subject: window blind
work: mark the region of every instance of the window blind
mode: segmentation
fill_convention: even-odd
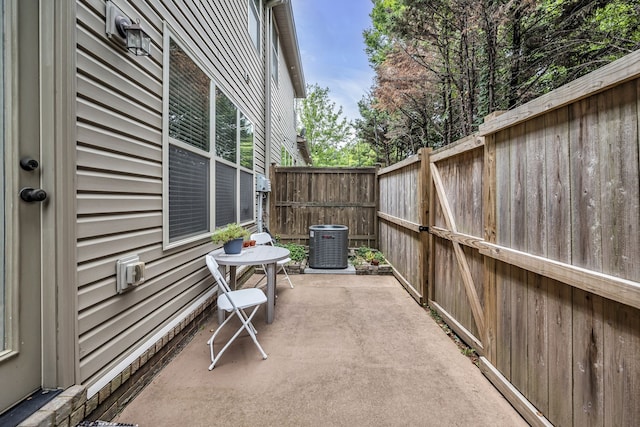
[[[210,214],[209,209],[209,159],[170,144],[169,149],[169,240],[188,237],[209,231]]]
[[[216,214],[215,221],[216,228],[237,221],[237,206],[236,202],[237,186],[236,188],[237,174],[236,169],[220,162],[216,162],[215,207]]]
[[[245,171],[240,171],[240,221],[244,222],[252,220],[254,217],[254,189],[253,174]]]
[[[169,100],[169,135],[174,138],[205,151],[209,151],[210,131],[210,80],[206,75],[172,39],[170,45]]]

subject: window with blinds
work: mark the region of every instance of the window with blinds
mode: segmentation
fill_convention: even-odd
[[[245,171],[240,171],[240,221],[244,222],[252,220],[254,217],[254,179],[253,174]]]
[[[237,189],[236,183],[237,179],[236,169],[228,165],[221,162],[216,162],[216,190],[215,194],[216,206],[216,227],[220,227],[237,221],[236,201]]]
[[[254,153],[254,125],[221,89],[214,85],[206,73],[174,39],[169,38],[169,53],[165,60],[169,68],[167,112],[165,116],[168,126],[168,140],[165,146],[166,197],[168,201],[165,208],[165,242],[170,245],[206,236],[215,228],[232,222],[249,223],[255,220]]]
[[[209,159],[170,144],[169,151],[169,236],[170,240],[198,235],[209,231]]]
[[[216,227],[223,226],[231,222],[248,222],[254,219],[253,155],[253,124],[247,119],[221,90],[216,89],[215,136],[217,157],[223,160],[216,161]]]
[[[210,80],[175,42],[171,40],[170,44],[169,99],[169,133],[170,137],[188,144],[205,151],[209,151],[210,131],[209,119],[210,115]]]
[[[168,228],[169,242],[209,232],[210,227],[209,173],[210,169],[209,153],[210,139],[210,80],[206,75],[175,42],[171,39],[169,61],[169,101],[168,122],[170,142],[168,149]]]

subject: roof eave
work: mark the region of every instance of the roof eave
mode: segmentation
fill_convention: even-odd
[[[292,6],[290,1],[285,1],[284,3],[274,6],[273,11],[278,27],[280,37],[280,41],[287,66],[293,84],[294,94],[296,98],[306,98],[306,88],[303,71],[294,19]]]

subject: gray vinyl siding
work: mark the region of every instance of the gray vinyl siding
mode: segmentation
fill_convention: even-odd
[[[253,48],[247,29],[247,1],[230,0],[206,2],[170,0],[131,0],[115,2],[129,17],[138,18],[152,39],[152,57],[134,57],[105,39],[105,0],[78,0],[77,9],[77,260],[79,367],[81,384],[90,386],[213,285],[202,257],[213,248],[208,239],[163,251],[162,233],[163,221],[162,109],[163,95],[163,38],[165,21],[205,66],[213,79],[255,125],[255,170],[264,170],[264,57]],[[116,294],[115,264],[118,258],[137,253],[146,264],[146,281],[132,292]],[[244,81],[248,72],[249,82]]]
[[[279,51],[278,72],[279,79],[277,83],[272,79],[272,118],[274,138],[272,140],[272,151],[273,161],[279,164],[281,163],[281,146],[284,145],[292,155],[296,164],[304,165],[305,164],[299,153],[296,143],[296,133],[294,117],[294,89],[291,81],[287,64],[283,54],[283,49],[280,45]]]

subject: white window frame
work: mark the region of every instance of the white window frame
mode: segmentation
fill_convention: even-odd
[[[262,9],[262,0],[247,0],[248,10],[248,15],[247,28],[252,44],[258,53],[260,51],[261,38],[262,30],[262,15],[260,12]],[[252,21],[254,18],[256,21],[256,33],[254,34],[251,27]]]
[[[278,31],[277,26],[274,19],[272,17],[271,24],[271,45],[270,49],[271,61],[271,69],[270,73],[275,82],[278,83],[279,77],[279,35]]]
[[[256,219],[256,212],[255,203],[251,203],[252,209],[252,219],[247,221],[241,221],[240,217],[241,213],[241,191],[240,187],[241,179],[241,172],[249,172],[252,176],[252,187],[253,193],[252,200],[255,200],[255,125],[239,107],[222,87],[218,86],[217,88],[236,108],[236,158],[235,163],[216,155],[215,146],[211,150],[214,155],[214,162],[219,162],[236,170],[236,221],[242,225],[248,225],[254,223]],[[241,166],[241,132],[240,119],[242,115],[251,122],[254,135],[253,139],[252,156],[253,157],[251,169]],[[215,110],[216,87],[212,89],[213,109]],[[215,113],[212,119],[213,135],[215,141]],[[214,202],[215,200],[215,181],[212,189]],[[215,228],[215,210],[213,223]],[[220,224],[221,227],[227,224]]]
[[[255,197],[255,121],[251,119],[213,78],[213,74],[198,57],[166,22],[164,26],[163,55],[163,106],[163,122],[162,126],[163,189],[162,199],[163,213],[163,249],[169,249],[210,238],[210,234],[216,227],[215,202],[216,174],[216,162],[221,162],[236,169],[236,221],[240,223],[240,205],[241,201],[240,192],[240,179],[242,171],[250,173],[252,177],[253,201]],[[169,136],[169,79],[170,43],[172,39],[205,74],[210,79],[210,114],[209,151],[207,152]],[[209,219],[208,230],[197,235],[171,241],[169,237],[169,147],[174,146],[197,154],[208,159],[209,163]],[[240,147],[240,125],[236,130],[236,163],[230,162],[216,155],[215,132],[215,100],[216,88],[220,89],[236,108],[237,119],[239,124],[241,114],[251,122],[254,131],[253,140],[252,158],[253,168],[249,169],[241,166]],[[252,218],[240,224],[249,225],[256,222],[256,212],[255,203],[252,203]]]

